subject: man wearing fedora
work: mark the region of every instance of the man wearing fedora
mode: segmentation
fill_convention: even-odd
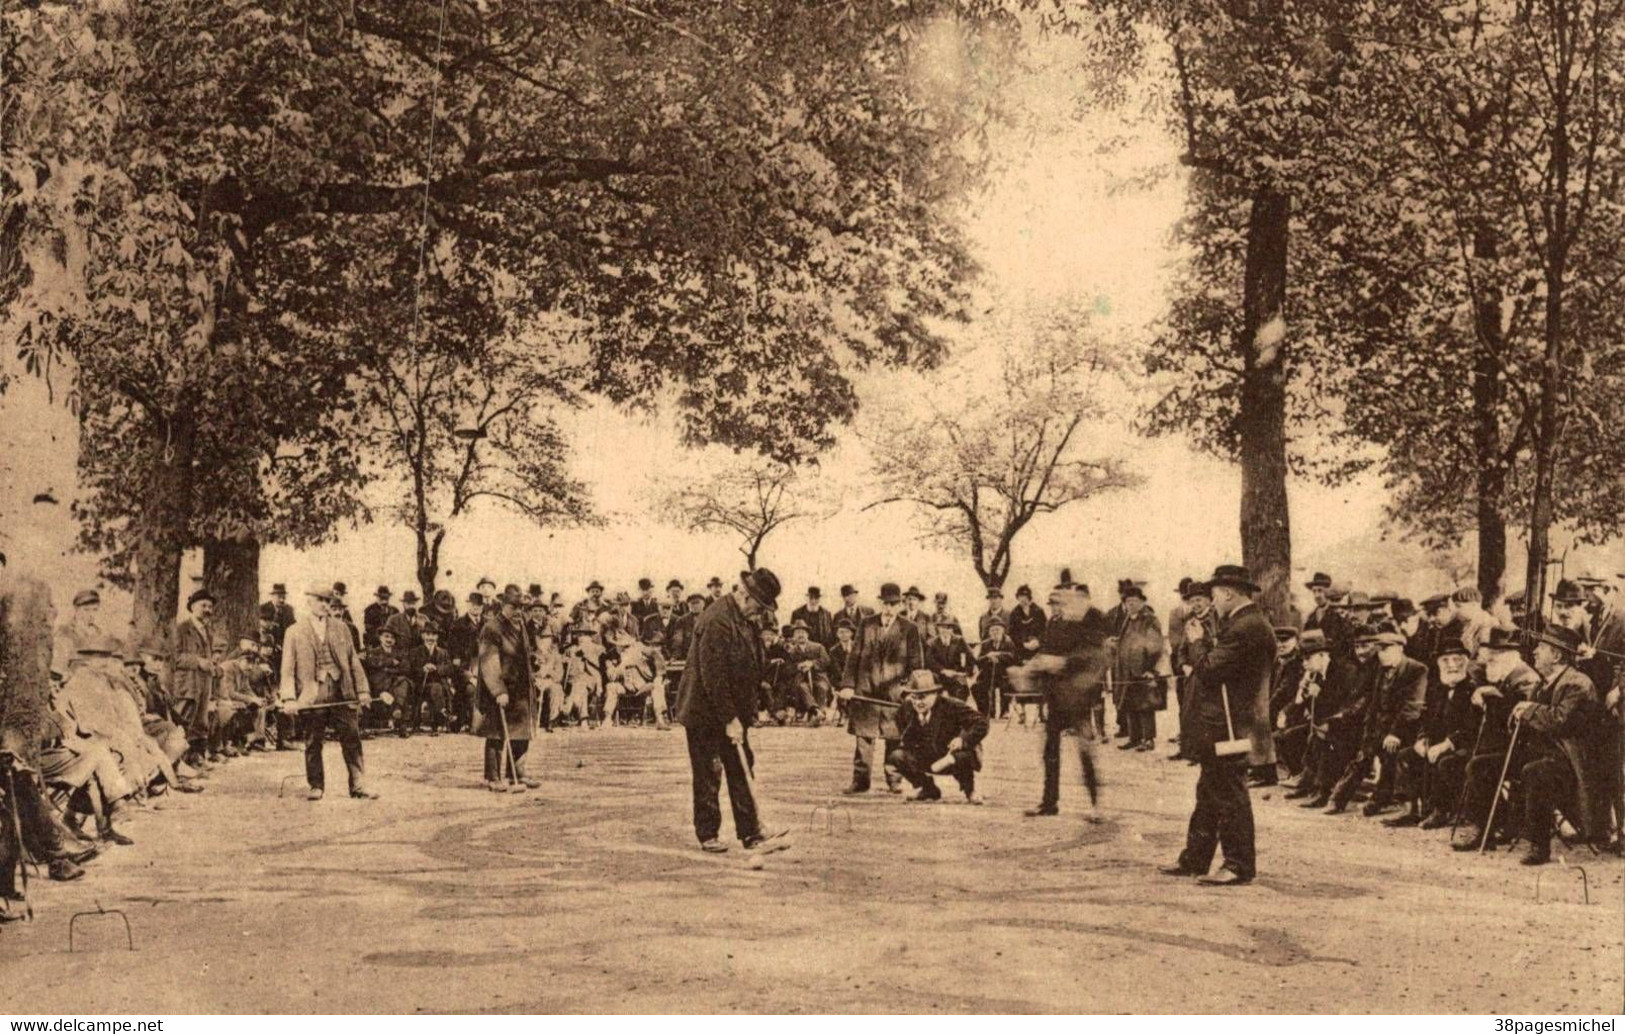
[[[975,774],[982,767],[979,746],[989,730],[989,719],[968,705],[944,695],[933,672],[923,669],[912,672],[905,693],[908,705],[901,713],[899,746],[888,755],[887,764],[916,789],[910,800],[924,802],[940,801],[942,794],[934,779],[938,775],[952,775],[968,803],[979,805],[985,803],[975,786]]]
[[[1428,668],[1405,655],[1406,638],[1392,622],[1386,622],[1360,635],[1358,640],[1376,645],[1377,673],[1357,752],[1333,788],[1328,814],[1344,811],[1370,770],[1373,762],[1380,760],[1380,774],[1372,798],[1361,811],[1369,817],[1387,810],[1392,802],[1401,751],[1412,748],[1417,736],[1426,700]]]
[[[691,770],[694,830],[703,851],[718,854],[728,850],[721,840],[720,777],[726,777],[735,832],[747,851],[767,846],[752,791],[751,772],[745,767],[755,765],[747,734],[757,715],[757,691],[764,674],[757,627],[760,617],[775,610],[781,584],[769,569],[759,568],[743,573],[731,594],[708,605],[695,622],[693,643],[679,685],[673,719],[684,727]]]
[[[821,603],[821,589],[817,586],[808,586],[805,604],[792,611],[791,616],[792,627],[799,621],[807,626],[809,640],[827,650],[834,642],[834,617]]]
[[[330,734],[339,741],[348,776],[350,796],[360,799],[375,799],[378,795],[365,787],[363,754],[358,720],[359,710],[371,703],[371,689],[348,624],[329,611],[334,602],[332,588],[318,584],[307,589],[308,614],[287,630],[284,636],[279,698],[300,714],[306,739],[305,760],[309,800],[316,801],[324,797],[325,779],[322,751],[325,737]]]
[[[388,585],[380,585],[375,594],[375,601],[365,608],[363,614],[363,647],[370,650],[378,645],[378,634],[392,616],[400,612],[391,602],[392,593]]]
[[[1171,876],[1195,876],[1204,884],[1215,886],[1243,885],[1253,880],[1256,870],[1253,817],[1246,782],[1247,751],[1219,754],[1219,749],[1247,738],[1254,716],[1253,699],[1272,677],[1277,644],[1271,624],[1251,598],[1260,590],[1244,566],[1219,565],[1209,583],[1219,620],[1218,634],[1210,637],[1199,621],[1188,623],[1186,634],[1196,680],[1190,703],[1193,713],[1187,725],[1192,742],[1181,744],[1200,764],[1195,806],[1189,823],[1186,846],[1176,862],[1160,871]],[[1216,847],[1222,849],[1224,860],[1218,872],[1209,873]]]
[[[924,667],[924,647],[918,628],[901,614],[904,597],[895,583],[884,583],[880,590],[880,613],[865,618],[860,625],[841,680],[840,697],[848,702],[848,731],[855,739],[852,779],[844,793],[852,796],[870,791],[872,763],[877,738],[885,743],[881,763],[897,747],[899,707],[873,702],[879,700],[902,701],[902,690],[912,672]],[[885,771],[888,792],[901,793],[895,773]]]

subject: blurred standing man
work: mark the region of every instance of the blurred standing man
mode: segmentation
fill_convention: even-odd
[[[1109,659],[1107,645],[1110,629],[1105,615],[1092,605],[1088,585],[1071,581],[1070,572],[1064,570],[1050,597],[1052,612],[1035,652],[1013,677],[1019,690],[1030,680],[1043,692],[1046,709],[1043,753],[1044,785],[1040,804],[1024,813],[1028,818],[1058,815],[1062,735],[1069,730],[1076,736],[1083,779],[1093,807],[1097,806],[1100,786],[1096,769],[1094,711],[1102,696]],[[1090,821],[1098,821],[1098,816],[1091,812]]]
[[[880,589],[881,613],[866,617],[860,625],[842,677],[840,697],[848,702],[849,731],[855,738],[852,782],[844,792],[847,796],[867,793],[871,784],[872,762],[877,738],[885,742],[882,763],[898,745],[902,690],[912,672],[925,666],[923,644],[918,628],[899,613],[904,600],[896,583],[885,583]],[[901,793],[897,775],[886,769],[885,774],[888,792]],[[898,702],[897,708],[855,699],[859,696]]]
[[[1251,598],[1259,589],[1244,566],[1221,564],[1208,584],[1220,619],[1218,635],[1210,637],[1203,623],[1193,620],[1186,625],[1187,643],[1196,677],[1190,704],[1193,712],[1186,726],[1190,740],[1181,744],[1201,764],[1195,807],[1189,823],[1186,846],[1176,863],[1160,870],[1168,876],[1195,876],[1205,885],[1226,886],[1250,883],[1256,871],[1253,817],[1246,782],[1247,752],[1220,757],[1214,748],[1223,740],[1246,738],[1253,721],[1253,697],[1272,679],[1277,645],[1271,624]],[[1222,846],[1225,861],[1218,872],[1208,875],[1215,849]]]
[[[674,719],[684,727],[691,766],[694,828],[703,852],[722,853],[728,849],[719,839],[721,821],[719,775],[725,773],[736,834],[747,851],[765,846],[770,840],[762,831],[746,766],[755,764],[746,733],[756,716],[757,689],[764,675],[756,622],[761,614],[774,610],[781,584],[769,569],[744,572],[731,595],[707,607],[695,623],[693,644],[680,681]]]
[[[332,589],[318,584],[308,589],[309,613],[284,633],[280,699],[294,702],[304,721],[306,774],[309,787],[308,800],[319,801],[324,795],[325,776],[322,755],[324,737],[330,733],[339,740],[348,775],[350,797],[375,800],[378,795],[364,787],[364,761],[358,721],[359,709],[371,704],[371,690],[349,627],[342,619],[331,615]]]

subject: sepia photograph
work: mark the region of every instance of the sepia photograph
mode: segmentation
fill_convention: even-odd
[[[1295,1030],[1317,1018],[1518,1034],[1615,1031],[1625,992],[1625,0],[0,0],[0,1009],[11,1031],[147,1033],[291,1019],[365,1031],[453,1016],[723,1018],[811,1016],[821,1030],[1004,1015],[1093,1017],[1107,1029]]]

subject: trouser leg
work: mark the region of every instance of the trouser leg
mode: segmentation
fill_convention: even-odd
[[[875,747],[875,738],[860,735],[855,737],[852,780],[852,787],[859,789],[869,789],[872,781],[872,759]]]
[[[1575,782],[1572,770],[1565,758],[1548,757],[1529,763],[1522,768],[1521,788],[1524,799],[1524,836],[1532,848],[1542,852],[1549,851],[1554,822],[1554,810],[1567,806],[1574,794]]]
[[[1040,808],[1053,808],[1059,805],[1060,750],[1062,727],[1054,723],[1046,724],[1042,755],[1044,776],[1043,791],[1040,803]]]
[[[350,790],[355,793],[363,788],[364,770],[363,751],[360,733],[358,711],[350,707],[330,708],[331,721],[335,737],[339,740],[343,760],[346,766]]]
[[[757,804],[753,796],[745,765],[749,765],[753,773],[754,756],[749,745],[747,732],[741,743],[735,744],[727,740],[725,733],[722,734],[721,755],[722,767],[726,778],[736,834],[742,842],[748,842],[762,834]]]
[[[1201,763],[1195,791],[1195,803],[1188,823],[1186,845],[1179,858],[1179,865],[1190,872],[1205,873],[1210,869],[1219,839],[1219,819],[1220,807],[1217,787],[1218,775],[1216,759],[1208,759]]]
[[[691,773],[693,821],[697,839],[702,843],[717,838],[720,831],[721,815],[719,797],[720,787],[724,770],[717,741],[727,744],[726,737],[720,730],[695,727],[685,727]]]
[[[1491,802],[1499,791],[1498,778],[1503,759],[1499,754],[1479,754],[1467,762],[1464,777],[1466,784],[1466,799],[1462,820],[1481,826],[1487,821]]]
[[[484,778],[487,783],[500,781],[502,777],[501,772],[504,765],[502,743],[500,739],[488,739],[484,741],[483,756],[483,770]]]
[[[887,755],[887,765],[905,780],[928,796],[940,794],[925,759],[918,758],[913,752],[898,747]]]
[[[308,785],[313,789],[320,790],[324,788],[324,770],[322,753],[326,732],[326,711],[313,711],[304,716],[305,736],[305,765]]]
[[[1402,755],[1407,752],[1403,748],[1391,754],[1384,751],[1378,758],[1380,768],[1373,794],[1372,803],[1380,806],[1389,804],[1394,799]]]
[[[1081,776],[1092,805],[1098,804],[1101,785],[1096,753],[1097,749],[1097,735],[1088,715],[1074,726],[1080,765]],[[1104,743],[1104,734],[1099,734],[1099,740]]]
[[[1238,759],[1224,759],[1214,763],[1218,771],[1215,798],[1219,805],[1218,832],[1220,846],[1224,855],[1224,866],[1245,878],[1252,878],[1256,868],[1253,814],[1245,780],[1246,766]]]

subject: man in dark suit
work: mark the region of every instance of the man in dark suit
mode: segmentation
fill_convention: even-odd
[[[733,592],[707,607],[695,622],[693,643],[680,681],[673,719],[685,728],[692,778],[694,827],[702,849],[709,853],[724,853],[728,847],[720,841],[719,772],[726,775],[736,835],[747,850],[770,849],[772,841],[762,831],[746,766],[754,763],[746,732],[757,714],[757,691],[764,673],[756,622],[760,615],[774,610],[781,584],[771,571],[760,568],[743,574]]]
[[[851,625],[855,632],[862,624],[865,619],[875,614],[874,610],[859,603],[859,593],[853,585],[848,584],[841,587],[841,593],[843,601],[843,607],[836,615],[837,622],[843,620]]]
[[[963,701],[969,697],[969,683],[973,662],[969,647],[961,636],[958,625],[950,620],[933,625],[932,632],[926,639],[924,651],[926,667],[933,673],[942,689],[956,700]]]
[[[1040,804],[1023,812],[1029,818],[1058,815],[1062,736],[1072,731],[1079,754],[1080,767],[1092,807],[1098,806],[1100,784],[1096,773],[1094,711],[1101,700],[1108,663],[1107,642],[1110,630],[1103,613],[1093,605],[1088,585],[1071,579],[1070,572],[1064,570],[1049,599],[1052,611],[1036,651],[1013,675],[1015,688],[1021,692],[1042,692],[1045,706],[1045,738],[1043,750],[1044,785]],[[1089,821],[1099,821],[1098,813],[1090,812]]]
[[[834,643],[834,619],[830,612],[821,605],[821,588],[812,585],[807,591],[807,601],[805,605],[794,610],[791,615],[792,626],[797,621],[806,622],[810,641],[828,650]]]
[[[391,604],[392,593],[388,585],[380,585],[375,595],[375,601],[366,607],[363,614],[363,646],[368,649],[376,647],[379,642],[379,632],[393,615],[399,613],[399,609]]]
[[[1165,875],[1198,877],[1201,883],[1218,887],[1250,883],[1256,872],[1253,817],[1245,779],[1255,694],[1272,678],[1277,646],[1272,625],[1251,598],[1259,589],[1244,566],[1220,565],[1209,583],[1220,622],[1217,634],[1210,638],[1200,621],[1187,624],[1187,646],[1196,678],[1190,701],[1192,713],[1185,730],[1191,739],[1181,745],[1200,765],[1195,807],[1188,826],[1186,847],[1175,864],[1160,869]],[[1215,849],[1222,846],[1224,861],[1218,872],[1208,875]]]
[[[900,746],[888,755],[887,764],[918,790],[910,800],[925,802],[941,800],[941,792],[933,778],[934,774],[952,774],[969,803],[979,805],[985,801],[975,788],[975,772],[981,768],[979,746],[989,730],[989,719],[964,703],[942,694],[935,677],[928,669],[912,672],[906,692],[909,706],[902,710]]]
[[[924,667],[923,645],[918,628],[900,613],[904,599],[896,583],[886,583],[880,590],[881,614],[866,617],[860,625],[841,682],[840,697],[848,701],[849,729],[855,740],[852,782],[844,792],[847,796],[867,793],[871,783],[872,759],[877,739],[884,741],[883,761],[897,745],[900,694],[911,672]],[[901,793],[895,774],[886,771],[887,792]],[[897,701],[897,707],[874,701]]]
[[[270,603],[275,608],[277,631],[277,640],[281,640],[286,630],[294,624],[296,617],[293,609],[287,602],[287,591],[284,583],[274,583],[270,595]]]

